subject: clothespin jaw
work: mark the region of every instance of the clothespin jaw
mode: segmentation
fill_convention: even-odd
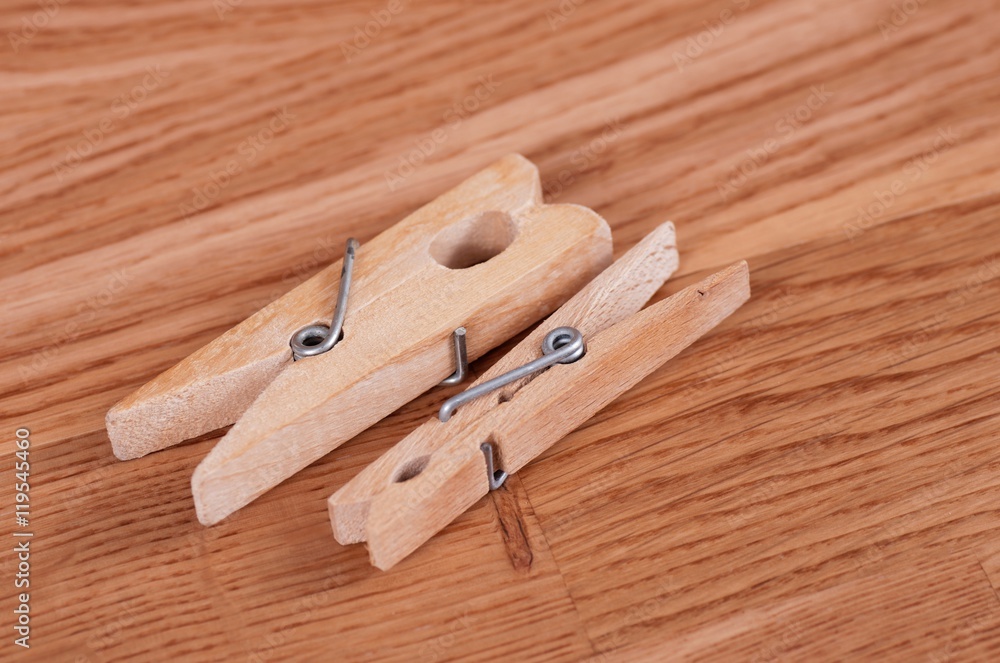
[[[490,491],[481,443],[491,443],[499,467],[512,474],[728,316],[749,297],[747,264],[741,262],[599,333],[588,341],[586,355],[576,363],[554,366],[517,391],[511,399],[496,406],[479,419],[449,427],[453,422],[430,421],[418,435],[442,436],[440,446],[426,458],[417,457],[416,464],[424,468],[411,476],[401,475],[371,500],[363,527],[373,565],[385,570],[397,563]]]
[[[571,325],[589,336],[639,311],[677,268],[676,232],[672,223],[666,221],[588,284],[495,364],[474,383],[478,385],[523,365],[538,356],[541,342],[548,333],[562,324]],[[491,398],[475,400],[457,411],[447,427],[439,427],[437,420],[426,422],[385,453],[329,499],[329,509],[335,536],[341,544],[358,543],[367,540],[366,525],[371,502],[381,492],[392,484],[407,480],[423,471],[432,454],[445,446],[448,433],[460,433],[460,422],[479,422],[497,403],[509,401],[531,378],[525,378],[499,389]]]
[[[476,383],[489,380],[539,352],[538,340],[561,325],[582,327],[588,344],[585,356],[574,363],[553,366],[543,373],[518,382],[459,408],[451,420],[426,422],[330,498],[329,508],[334,534],[342,544],[366,541],[372,563],[380,569],[390,568],[477,501],[491,489],[482,444],[489,443],[499,467],[512,474],[732,313],[749,297],[748,268],[743,261],[651,307],[635,314],[676,266],[676,251],[670,266],[648,258],[667,226],[645,239],[551,317]],[[622,290],[637,283],[652,284],[652,289],[636,289],[632,298]],[[634,266],[650,265],[649,275],[635,273]],[[608,302],[622,302],[620,307],[607,307]]]
[[[332,265],[129,396],[109,412],[106,424],[117,457],[134,458],[227,425],[234,425],[196,470],[191,484],[199,519],[206,524],[215,523],[440,382],[454,371],[451,336],[456,327],[466,327],[469,358],[478,357],[556,308],[611,261],[610,229],[596,213],[576,205],[543,205],[537,169],[523,157],[512,155],[500,160],[368,242],[358,249],[342,340],[330,352],[292,362],[288,339],[302,326],[330,320],[340,282],[342,263]]]

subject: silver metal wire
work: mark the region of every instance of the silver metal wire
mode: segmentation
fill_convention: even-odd
[[[444,386],[450,386],[462,383],[466,378],[468,371],[468,364],[466,338],[466,328],[460,327],[453,332],[453,340],[455,356],[456,368],[455,372],[450,376],[439,383]]]
[[[351,237],[347,241],[335,311],[330,326],[319,324],[306,326],[300,329],[292,336],[290,344],[294,360],[319,355],[329,351],[341,340],[356,253],[359,247],[359,242]]]
[[[350,237],[347,241],[335,311],[330,325],[315,324],[306,326],[298,330],[291,338],[290,345],[294,360],[319,355],[329,351],[341,340],[356,255],[360,245],[356,239]],[[456,370],[453,374],[441,382],[442,385],[457,385],[464,381],[468,373],[468,364],[466,338],[466,328],[460,327],[453,332],[453,340]]]
[[[503,484],[508,476],[507,472],[495,469],[494,464],[494,456],[492,443],[484,442],[480,447],[484,454],[486,463],[487,473],[489,484],[489,489],[492,491],[499,489]]]
[[[446,423],[460,406],[485,395],[515,381],[559,363],[566,364],[579,360],[586,352],[583,336],[578,330],[572,327],[559,327],[548,333],[543,340],[542,346],[543,356],[497,377],[470,388],[445,401],[439,411],[439,419]]]

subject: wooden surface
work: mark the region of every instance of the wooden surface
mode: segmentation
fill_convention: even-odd
[[[298,328],[331,320],[341,286],[342,259],[244,321],[119,402],[107,413],[107,428],[116,457],[129,460],[231,424],[231,428],[193,473],[192,492],[200,522],[215,524],[447,378],[456,368],[452,336],[459,326],[470,336],[466,352],[472,361],[550,313],[604,269],[611,261],[610,227],[597,213],[577,205],[543,205],[537,168],[517,154],[502,157],[358,249],[358,265],[349,290],[349,314],[336,350],[293,363],[289,343]]]
[[[669,221],[659,226],[576,293],[459,394],[444,403],[437,414],[417,427],[328,499],[333,536],[342,544],[366,542],[372,564],[386,571],[496,488],[497,468],[504,474],[501,483],[665,362],[664,353],[671,330],[688,339],[687,343],[674,342],[674,356],[708,330],[676,316],[658,325],[663,337],[658,343],[634,343],[636,330],[630,328],[609,343],[613,352],[603,357],[592,349],[618,323],[624,328],[678,268],[675,227]],[[580,378],[577,370],[544,370],[555,379],[539,387],[543,375],[536,371],[513,381],[505,378],[538,360],[544,347],[562,365],[587,363],[603,379]],[[660,351],[663,361],[630,361],[645,371],[629,382],[621,361],[626,355],[644,350]],[[711,318],[710,311],[724,308],[727,300],[716,294],[711,306],[698,306],[702,321]],[[744,302],[749,294],[749,276],[744,262],[740,275]],[[670,309],[680,293],[655,307]],[[475,398],[476,388],[489,390]],[[721,313],[712,326],[724,319]],[[691,305],[688,314],[697,315]]]
[[[134,4],[69,0],[36,28],[37,3],[3,4],[0,290],[5,320],[0,370],[4,457],[11,458],[15,428],[31,428],[32,651],[12,645],[14,555],[2,555],[2,657],[65,661],[186,660],[595,660],[991,660],[1000,656],[1000,478],[1000,84],[1000,6],[994,1],[899,3],[884,1],[597,2],[212,3],[205,0]],[[324,499],[435,411],[455,387],[426,394],[212,529],[198,524],[189,492],[191,473],[222,433],[123,464],[112,456],[103,416],[124,395],[337,259],[348,235],[364,242],[501,155],[517,150],[539,165],[548,202],[583,203],[610,221],[618,256],[665,218],[677,224],[681,269],[655,301],[738,259],[749,259],[753,298],[731,318],[527,467],[388,573],[370,567],[363,547],[338,545],[331,535]],[[13,462],[6,461],[0,489],[4,526],[13,528]],[[341,48],[387,7],[398,9],[361,47]],[[472,365],[481,374],[503,349]]]
[[[749,275],[745,261],[711,276],[591,337],[586,357],[567,365],[563,371],[544,371],[510,401],[478,420],[469,420],[463,431],[473,440],[492,440],[498,451],[497,465],[513,475],[601,410],[721,322],[749,298]],[[387,570],[491,492],[483,470],[482,450],[461,435],[449,432],[449,438],[438,456],[431,458],[425,474],[406,482],[394,484],[373,501],[366,525],[368,548],[373,565]],[[660,335],[658,342],[635,342]],[[435,491],[437,480],[447,484]]]

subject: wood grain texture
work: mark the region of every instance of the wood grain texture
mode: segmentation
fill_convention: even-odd
[[[611,262],[611,239],[607,223],[591,210],[574,205],[543,205],[536,167],[517,154],[496,162],[404,219],[360,249],[341,341],[329,352],[292,362],[288,341],[298,328],[332,318],[342,260],[256,313],[115,405],[107,415],[108,432],[117,458],[129,459],[227,425],[234,424],[193,473],[191,490],[200,522],[211,526],[437,384],[455,370],[451,335],[459,326],[468,333],[468,358],[474,359],[518,333],[563,303]]]
[[[638,312],[677,269],[676,231],[672,223],[666,222],[655,229],[571,298],[465,389],[476,386],[523,366],[538,357],[543,340],[554,329],[565,326],[575,327],[586,339]],[[538,376],[534,374],[499,388],[491,397],[473,400],[456,412],[453,425],[443,430],[431,420],[420,425],[330,497],[328,503],[334,535],[343,544],[366,541],[366,521],[372,499],[405,472],[411,475],[424,470],[431,455],[443,448],[451,437],[460,438],[464,435],[453,429],[484,418],[497,404],[510,400],[517,391]],[[499,460],[504,451],[498,446],[495,451]],[[440,480],[435,479],[431,485],[441,486]]]
[[[417,438],[431,436],[442,439],[441,447],[426,455],[426,467],[407,481],[393,480],[372,498],[364,527],[371,563],[381,569],[389,569],[490,492],[480,444],[492,443],[495,464],[512,475],[728,317],[750,297],[747,263],[740,262],[691,286],[595,334],[587,343],[587,354],[577,361],[541,372],[510,399],[478,417],[465,417],[462,423],[431,420],[410,434]]]
[[[117,458],[132,459],[243,420],[220,444],[246,454],[249,446],[264,445],[275,435],[292,436],[305,446],[315,437],[315,421],[338,421],[343,432],[334,437],[324,433],[325,445],[341,443],[447,376],[454,367],[449,334],[463,324],[469,333],[469,356],[474,359],[551,311],[610,262],[611,247],[608,226],[598,215],[579,206],[542,204],[537,168],[518,154],[497,161],[397,223],[365,245],[350,290],[350,313],[339,348],[307,362],[292,363],[288,340],[301,327],[330,321],[340,285],[342,258],[132,393],[108,411],[107,428]],[[212,462],[217,470],[225,463],[222,452]],[[369,403],[367,408],[350,407],[351,400]],[[281,456],[273,449],[264,452],[271,457]],[[255,435],[239,434],[257,428]]]
[[[374,267],[386,277],[371,284],[370,307],[354,307],[344,326],[345,339],[328,353],[296,362],[277,375],[200,464],[192,476],[192,492],[200,521],[211,526],[450,376],[456,366],[451,336],[458,327],[467,330],[468,359],[474,359],[531,325],[562,303],[611,261],[611,239],[607,224],[595,213],[579,206],[538,204],[537,199],[508,214],[490,196],[464,191],[464,196],[446,196],[421,209],[416,215],[452,223],[434,235],[403,233],[393,242],[400,256],[424,257],[424,265],[409,271],[404,260]],[[497,234],[509,235],[502,250],[488,260],[467,266],[462,262],[479,253],[470,244],[496,228],[497,221],[507,228]],[[456,247],[445,247],[447,267],[431,257],[451,230],[461,230]],[[517,179],[504,169],[483,171],[500,182]],[[536,195],[539,184],[533,166],[528,177]]]
[[[0,132],[0,293],[4,306],[0,387],[5,459],[18,425],[32,429],[32,647],[26,658],[48,661],[205,660],[574,660],[753,659],[991,660],[998,657],[1000,353],[1000,86],[1000,5],[994,0],[919,3],[912,13],[890,0],[541,2],[407,2],[355,52],[345,49],[388,3],[174,2],[137,4],[72,0],[32,30],[39,4],[18,0],[2,5]],[[103,417],[113,403],[340,258],[347,236],[365,241],[510,151],[538,163],[546,202],[585,204],[610,222],[618,256],[667,217],[677,224],[682,268],[658,300],[743,257],[750,261],[753,298],[723,324],[537,459],[388,573],[372,569],[361,547],[342,547],[330,537],[325,498],[431,415],[455,387],[424,394],[213,529],[195,520],[188,479],[220,433],[124,464],[111,455]],[[4,525],[10,527],[13,479],[9,462],[0,483]],[[482,374],[513,342],[472,365]],[[9,554],[0,557],[5,584],[15,571]],[[14,610],[10,591],[0,594],[3,615]]]

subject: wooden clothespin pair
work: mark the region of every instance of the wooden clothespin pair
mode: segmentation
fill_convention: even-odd
[[[335,536],[342,543],[367,541],[373,565],[385,570],[402,559],[490,490],[729,315],[749,297],[747,266],[741,262],[644,310],[639,310],[677,267],[673,225],[665,223],[612,265],[609,227],[595,212],[576,205],[543,205],[537,169],[524,158],[513,154],[485,169],[359,248],[350,242],[344,260],[323,271],[142,387],[109,410],[106,423],[115,454],[122,459],[135,458],[234,423],[194,472],[192,490],[199,521],[211,526],[440,382],[461,380],[467,359],[480,356],[566,303],[470,388],[444,403],[437,419],[424,423],[330,498],[329,508]]]

